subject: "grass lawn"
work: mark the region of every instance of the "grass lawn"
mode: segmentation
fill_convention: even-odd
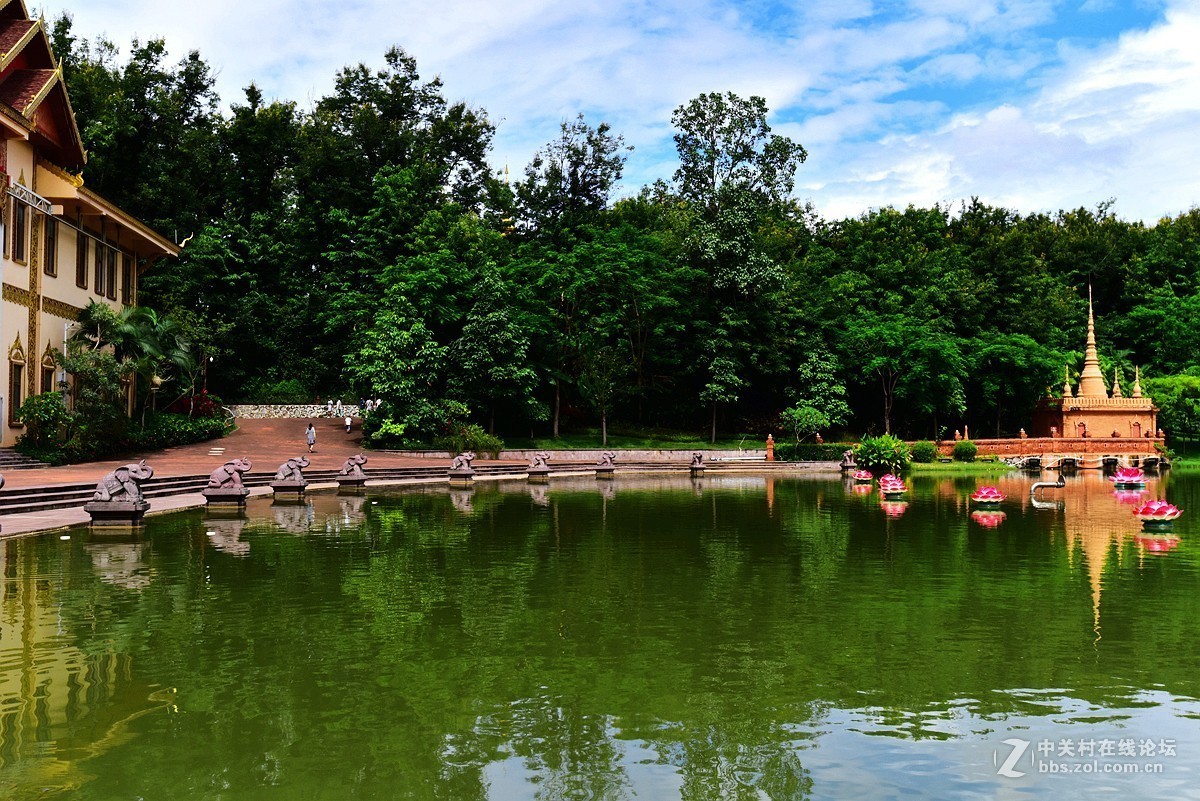
[[[649,449],[700,450],[716,449],[723,450],[765,450],[765,440],[755,435],[739,435],[735,437],[719,437],[716,443],[712,444],[707,436],[686,432],[653,430],[641,431],[622,429],[616,430],[610,429],[606,447],[615,450]],[[601,448],[601,438],[599,428],[562,433],[558,439],[504,437],[505,449],[573,450]]]
[[[912,463],[910,469],[913,473],[934,474],[985,475],[992,474],[1005,473],[1016,469],[1000,461],[990,462],[976,462],[924,463]]]

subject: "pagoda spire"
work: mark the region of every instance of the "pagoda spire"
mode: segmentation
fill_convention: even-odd
[[[1065,368],[1065,380],[1063,388],[1063,397],[1066,398],[1073,397],[1074,394],[1070,380],[1070,368],[1068,364]]]
[[[1117,398],[1123,397],[1120,382],[1120,367],[1114,367],[1114,379],[1112,397]]]
[[[1133,386],[1131,398],[1142,398],[1142,388],[1140,384],[1140,368],[1135,365],[1135,382]]]
[[[1103,398],[1108,396],[1106,387],[1099,363],[1096,342],[1094,316],[1092,297],[1092,289],[1089,283],[1089,307],[1088,330],[1083,370],[1081,371],[1078,397],[1099,397]]]

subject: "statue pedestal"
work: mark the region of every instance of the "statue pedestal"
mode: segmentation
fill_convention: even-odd
[[[338,476],[336,479],[340,490],[347,489],[363,489],[367,480],[367,476]]]
[[[615,466],[599,466],[595,468],[595,478],[598,480],[611,480],[614,478],[615,470]]]
[[[141,500],[136,501],[122,500],[116,501],[92,501],[84,505],[84,509],[91,517],[91,526],[95,529],[121,529],[136,528],[143,525],[144,514],[150,507],[149,501]]]
[[[466,469],[452,469],[448,471],[448,478],[451,487],[468,487],[473,485],[475,473],[473,469],[468,468]]]
[[[205,489],[202,493],[208,506],[225,506],[244,507],[250,491],[245,487],[215,488],[211,487]]]
[[[549,484],[550,469],[547,467],[537,467],[535,468],[528,468],[527,473],[528,483],[533,484]]]
[[[275,497],[286,500],[291,499],[301,499],[304,495],[308,481],[273,481],[270,485]]]

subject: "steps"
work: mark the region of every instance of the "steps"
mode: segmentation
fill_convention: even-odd
[[[45,468],[49,466],[45,463],[32,458],[8,448],[0,448],[0,473],[6,472],[12,470],[34,469]]]
[[[92,499],[96,484],[92,482],[28,488],[0,491],[0,515],[47,511],[57,509],[81,507]],[[201,474],[150,479],[142,483],[143,494],[148,499],[201,492],[207,486],[208,476]],[[448,465],[438,464],[426,466],[366,469],[368,481],[446,480]],[[794,469],[796,465],[780,462],[764,463],[715,462],[706,464],[706,474],[741,472],[758,472]],[[618,474],[636,472],[687,472],[690,464],[681,462],[630,462],[616,464]],[[522,477],[528,468],[524,465],[481,465],[475,467],[476,475]],[[552,462],[549,466],[552,473],[588,472],[595,468],[595,464],[578,462]],[[336,469],[305,470],[305,477],[312,483],[329,483],[335,481],[338,474]],[[243,475],[244,486],[260,487],[269,485],[275,474],[271,472],[251,472]]]

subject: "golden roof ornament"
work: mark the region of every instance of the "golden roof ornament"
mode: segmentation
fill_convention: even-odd
[[[1096,344],[1094,317],[1091,286],[1089,284],[1089,307],[1088,330],[1084,364],[1080,377],[1079,389],[1077,395],[1081,397],[1093,397],[1104,398],[1108,397],[1107,388],[1100,368]]]

